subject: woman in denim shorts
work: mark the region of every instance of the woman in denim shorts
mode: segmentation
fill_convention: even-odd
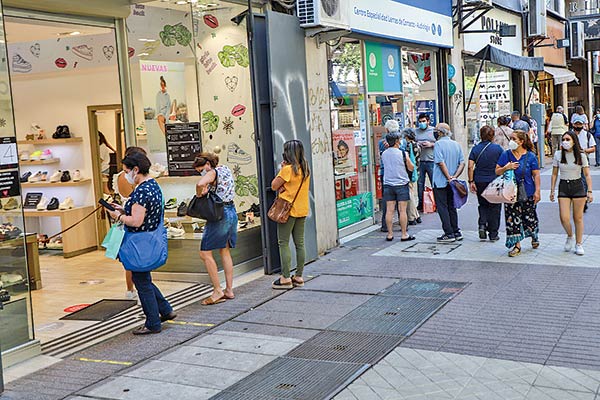
[[[235,181],[231,170],[226,166],[218,164],[219,158],[215,153],[203,152],[195,160],[193,166],[202,176],[196,187],[196,196],[203,196],[210,190],[214,189],[224,203],[224,217],[219,221],[206,223],[203,234],[200,250],[200,257],[204,262],[213,286],[213,294],[202,301],[202,305],[211,305],[220,303],[234,298],[233,287],[233,261],[229,250],[236,247],[238,218],[233,200],[235,193]],[[226,284],[226,289],[222,290],[219,278],[217,265],[212,252],[218,249],[222,260]]]

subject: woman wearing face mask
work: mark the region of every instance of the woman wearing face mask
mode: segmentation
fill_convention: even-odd
[[[592,119],[591,128],[590,132],[594,135],[597,144],[600,140],[600,108],[597,108],[594,116]],[[600,167],[600,145],[597,145],[595,149],[595,167]]]
[[[236,247],[238,218],[234,203],[235,187],[235,181],[231,170],[227,166],[219,165],[219,157],[213,153],[203,152],[195,160],[193,166],[202,176],[196,187],[196,196],[205,196],[209,190],[214,190],[224,203],[224,215],[220,221],[206,223],[200,249],[200,257],[205,265],[213,286],[213,294],[202,301],[202,305],[214,305],[234,298],[233,287],[233,261],[229,250]],[[221,287],[217,264],[213,256],[213,250],[219,250],[222,262],[226,286],[224,291]]]
[[[108,211],[114,219],[123,223],[127,231],[133,235],[144,234],[155,231],[163,224],[163,197],[161,189],[155,180],[148,175],[151,164],[147,157],[142,153],[136,152],[124,158],[122,161],[127,181],[136,188],[124,207],[114,204],[115,211]],[[174,319],[176,315],[168,301],[164,297],[160,291],[152,282],[151,272],[132,272],[132,277],[146,318],[145,325],[133,331],[136,336],[161,332],[161,322]]]
[[[521,253],[521,241],[527,237],[531,238],[532,248],[537,249],[540,245],[538,237],[539,229],[539,222],[536,209],[537,204],[540,200],[540,171],[537,158],[533,151],[533,145],[527,132],[520,130],[516,130],[512,133],[508,150],[503,153],[498,160],[495,171],[498,176],[509,170],[513,170],[520,190],[526,192],[519,195],[525,199],[511,204],[505,204],[506,247],[510,249],[508,255],[513,258]]]
[[[587,158],[582,154],[578,139],[574,132],[568,131],[562,136],[561,149],[554,154],[552,171],[550,201],[555,202],[555,190],[557,178],[560,171],[560,178],[558,196],[561,223],[567,234],[564,250],[569,253],[573,248],[573,233],[571,223],[571,207],[573,210],[573,219],[575,227],[575,254],[584,256],[584,250],[582,244],[583,230],[584,226],[583,217],[585,203],[593,201],[592,190],[592,182]],[[582,181],[582,171],[587,183],[587,194]]]

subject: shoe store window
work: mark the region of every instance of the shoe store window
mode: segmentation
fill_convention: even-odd
[[[205,221],[186,216],[187,205],[195,193],[195,186],[200,177],[191,166],[196,156],[202,151],[217,152],[221,164],[228,166],[234,174],[236,187],[235,203],[239,218],[237,247],[232,251],[236,274],[262,265],[261,218],[259,208],[258,172],[255,151],[251,85],[245,13],[248,7],[222,1],[214,2],[200,0],[185,4],[175,1],[153,1],[133,5],[127,24],[133,86],[137,145],[144,148],[155,165],[157,180],[165,196],[165,214],[169,240],[169,258],[167,264],[156,272],[175,279],[189,273],[195,279],[208,280],[203,262],[196,256],[201,243]]]

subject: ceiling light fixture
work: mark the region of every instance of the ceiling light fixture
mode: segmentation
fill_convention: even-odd
[[[177,1],[176,4],[179,5],[186,5],[187,3],[187,1],[181,0],[179,1]]]
[[[79,35],[82,33],[78,31],[74,31],[72,32],[71,32],[67,35],[74,36]]]

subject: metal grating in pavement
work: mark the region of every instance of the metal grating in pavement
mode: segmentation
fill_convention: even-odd
[[[468,284],[463,282],[434,281],[428,280],[404,279],[399,282],[391,286],[379,294],[383,296],[397,296],[420,297],[430,298],[449,299],[461,292]]]
[[[264,367],[211,398],[211,400],[256,399],[287,399],[304,400],[327,399],[331,398],[340,390],[360,375],[367,369],[368,365],[360,364],[298,359],[294,358],[283,357],[275,360]]]
[[[447,299],[438,299],[392,296],[375,296],[368,301],[328,327],[327,329],[333,331],[358,332],[379,334],[409,336],[413,331],[430,317],[446,303]]]
[[[321,332],[288,353],[287,357],[328,361],[333,361],[374,364],[382,358],[392,349],[398,346],[400,342],[404,339],[402,336],[378,335],[355,332]]]

